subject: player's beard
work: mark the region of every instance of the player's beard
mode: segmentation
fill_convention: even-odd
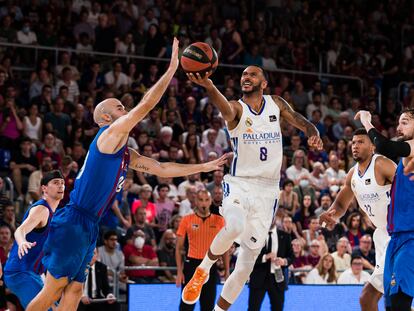
[[[397,141],[402,142],[408,141],[413,139],[413,135],[409,136],[410,135],[403,135],[401,136],[397,136]]]
[[[257,85],[252,85],[252,89],[249,91],[243,91],[242,89],[242,93],[245,95],[248,95],[259,92],[261,90],[260,83]]]

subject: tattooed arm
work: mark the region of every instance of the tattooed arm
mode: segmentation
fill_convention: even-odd
[[[146,157],[139,154],[133,149],[129,148],[131,158],[129,166],[132,169],[137,171],[155,175],[162,177],[174,177],[191,175],[196,173],[203,172],[207,172],[220,169],[227,161],[227,153],[218,159],[213,161],[200,164],[182,164],[170,162],[165,162],[161,163],[151,158]]]
[[[323,145],[322,141],[319,135],[319,132],[316,127],[303,116],[299,113],[294,111],[290,105],[282,98],[278,96],[273,95],[272,98],[278,106],[280,110],[280,114],[284,119],[297,128],[304,132],[308,139],[308,143],[309,147],[317,149],[322,151]]]

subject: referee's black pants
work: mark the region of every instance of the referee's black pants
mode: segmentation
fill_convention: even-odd
[[[209,279],[203,286],[200,297],[200,311],[212,311],[215,305],[216,295],[217,271],[215,263],[210,270]],[[196,269],[200,264],[203,260],[191,258],[187,258],[184,262],[183,272],[185,280],[181,290],[185,289],[184,288],[191,279]],[[184,303],[181,299],[179,310],[182,311],[190,311],[194,310],[196,304],[190,305]]]

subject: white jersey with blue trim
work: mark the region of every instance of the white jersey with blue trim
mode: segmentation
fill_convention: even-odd
[[[377,228],[386,230],[387,222],[387,214],[388,206],[390,203],[390,198],[391,184],[385,185],[378,185],[375,176],[375,161],[380,155],[374,154],[369,165],[363,175],[360,175],[358,168],[360,167],[358,163],[354,166],[354,170],[351,182],[351,187],[360,207],[367,215],[371,221]]]
[[[282,137],[280,123],[280,111],[279,107],[274,101],[270,95],[263,95],[262,107],[256,112],[249,106],[240,99],[239,102],[241,104],[243,111],[238,124],[234,129],[228,130],[230,137],[234,154],[233,160],[230,172],[231,176],[244,177],[263,178],[275,180],[279,180],[281,169],[283,156]]]

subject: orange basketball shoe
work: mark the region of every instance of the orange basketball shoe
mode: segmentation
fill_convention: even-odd
[[[198,267],[197,267],[195,272],[193,276],[189,282],[185,287],[182,292],[182,299],[184,303],[189,304],[193,304],[197,302],[199,298],[201,293],[202,287],[208,280],[209,278],[209,274],[205,272],[202,268]]]

